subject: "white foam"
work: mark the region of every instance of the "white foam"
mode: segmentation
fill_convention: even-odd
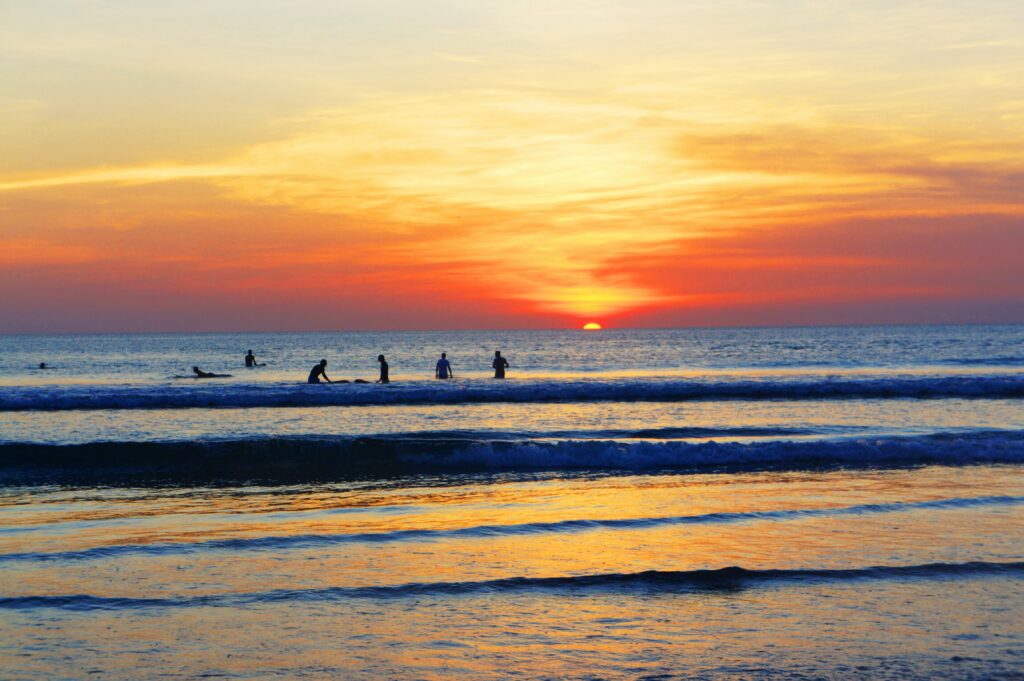
[[[286,407],[519,402],[665,401],[750,399],[1009,398],[1024,398],[1024,375],[988,375],[924,376],[906,375],[877,377],[803,377],[736,380],[713,378],[705,380],[673,379],[548,379],[500,382],[486,380],[450,382],[414,382],[384,386],[369,384],[304,385],[288,383],[167,385],[92,385],[0,386],[0,411],[35,410],[216,408],[221,407]]]

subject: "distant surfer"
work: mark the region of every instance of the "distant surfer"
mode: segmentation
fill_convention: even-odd
[[[210,378],[218,378],[231,377],[231,374],[220,374],[208,372],[202,370],[197,366],[193,366],[192,369],[195,375],[195,378],[199,378],[203,379]]]
[[[246,368],[253,368],[262,366],[266,365],[262,363],[258,363],[253,353],[253,349],[249,349],[247,354],[245,356],[245,364]]]
[[[40,362],[38,366],[39,370],[46,370],[51,368],[47,366],[45,362]]]
[[[380,365],[380,376],[377,383],[384,384],[390,383],[389,376],[389,365],[386,360],[384,354],[379,354],[377,360]]]
[[[327,359],[321,359],[319,363],[312,368],[307,379],[307,383],[312,384],[317,384],[321,382],[320,377],[322,376],[327,383],[332,383],[331,379],[326,375],[325,371],[327,364]]]
[[[447,359],[446,353],[442,351],[441,357],[436,364],[435,371],[435,378],[440,379],[447,379],[454,378],[454,374],[450,363]]]
[[[495,358],[492,364],[495,372],[494,378],[499,379],[505,379],[505,371],[509,366],[508,361],[503,357],[501,355],[500,351],[495,351]]]

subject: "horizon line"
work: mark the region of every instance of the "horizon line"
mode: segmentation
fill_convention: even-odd
[[[174,335],[240,335],[245,334],[260,335],[283,334],[340,334],[431,333],[486,333],[544,331],[585,331],[579,327],[470,328],[428,329],[341,329],[319,330],[193,330],[167,331],[122,331],[0,332],[0,336],[12,337],[23,336],[116,336],[135,335],[139,336]],[[1024,326],[1024,321],[1010,322],[966,322],[888,323],[774,324],[650,326],[604,326],[598,331],[590,330],[585,332],[590,335],[613,331],[654,331],[731,329],[738,330],[758,329],[877,328],[946,327],[978,326],[998,327]]]

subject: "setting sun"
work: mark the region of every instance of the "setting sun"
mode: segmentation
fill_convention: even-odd
[[[156,674],[406,679],[443,676],[567,678],[728,676],[856,678],[1024,678],[1024,557],[1011,547],[1024,536],[1024,0],[525,0],[179,0],[0,0],[0,563],[15,579],[0,580],[0,678],[121,678],[144,666]]]
[[[587,318],[612,320],[615,329],[695,326],[1021,320],[1024,279],[1019,274],[1024,238],[1019,141],[1024,133],[1023,77],[1015,51],[1022,39],[1016,2],[814,3],[798,12],[784,2],[690,3],[662,0],[558,3],[542,12],[466,0],[435,3],[303,1],[304,10],[248,11],[253,2],[119,3],[103,0],[95,3],[0,3],[0,43],[5,65],[20,74],[0,91],[0,329],[3,333],[242,330],[346,330],[568,328]]]

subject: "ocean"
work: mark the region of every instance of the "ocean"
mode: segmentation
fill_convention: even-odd
[[[294,677],[437,679],[1024,678],[1024,325],[653,330],[45,336],[0,336],[0,676],[5,678]],[[370,382],[306,385],[309,370],[323,357],[331,379]],[[432,378],[441,351],[453,362],[453,381]],[[506,381],[491,378],[495,349],[511,362]],[[380,353],[389,361],[392,384],[374,385]],[[242,356],[251,347],[263,368],[245,369]],[[192,379],[192,366],[231,377]]]

